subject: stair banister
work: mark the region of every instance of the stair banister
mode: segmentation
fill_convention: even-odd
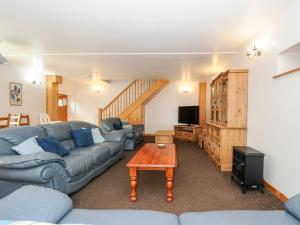
[[[159,86],[163,86],[168,82],[165,80],[135,80],[130,83],[127,87],[103,108],[98,108],[98,125],[101,126],[102,120],[111,117],[123,117],[127,118],[126,116],[131,109],[137,107],[137,102],[145,101],[145,97],[142,97],[146,94],[148,99],[150,93],[154,93],[161,87]]]

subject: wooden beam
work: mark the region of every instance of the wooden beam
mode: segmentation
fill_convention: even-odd
[[[264,185],[265,189],[272,193],[276,198],[282,202],[286,202],[288,199],[288,197],[272,185],[269,182],[265,181],[264,180]]]
[[[295,72],[298,71],[300,71],[300,67],[297,67],[297,68],[289,70],[285,72],[277,74],[272,77],[273,79],[281,77]]]
[[[98,126],[101,127],[102,121],[102,112],[103,112],[102,108],[98,108]]]
[[[61,84],[62,84],[62,77],[57,75],[47,75],[46,78],[46,111],[49,116],[50,116],[51,120],[58,120],[58,85]]]
[[[206,121],[206,89],[207,85],[206,82],[200,82],[199,85],[199,125],[203,128],[205,127]]]

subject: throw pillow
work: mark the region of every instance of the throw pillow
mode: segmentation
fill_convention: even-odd
[[[119,120],[114,121],[113,125],[114,129],[118,130],[122,129],[122,125],[121,120],[117,119]]]
[[[92,133],[90,127],[89,129],[83,128],[85,129],[72,129],[72,134],[76,147],[88,147],[94,145],[94,143]]]
[[[69,154],[69,151],[66,149],[64,147],[55,137],[51,136],[44,138],[36,138],[37,143],[47,152],[50,152],[56,154],[60,156],[64,156]]]
[[[36,140],[36,137],[32,137],[24,141],[18,145],[17,146],[13,146],[12,149],[17,152],[17,153],[21,155],[37,153],[41,152],[45,152],[44,151],[39,145]]]
[[[92,131],[92,135],[94,143],[94,144],[103,143],[105,140],[101,134],[99,128],[92,128],[91,131]]]
[[[300,220],[300,194],[296,195],[290,198],[289,199],[285,204],[284,206],[286,211],[299,220]]]

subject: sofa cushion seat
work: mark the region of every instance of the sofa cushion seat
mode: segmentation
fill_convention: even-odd
[[[94,160],[92,155],[90,154],[79,154],[75,152],[77,150],[72,150],[69,155],[65,156],[64,159],[66,163],[66,169],[70,177],[75,177],[79,175],[84,174],[90,171],[94,165]]]
[[[74,209],[69,213],[58,223],[63,224],[70,224],[75,223],[101,225],[178,225],[178,217],[174,214],[155,211],[145,210],[102,210],[78,209]]]
[[[80,156],[78,155],[88,156],[92,157],[94,164],[100,165],[108,161],[111,157],[111,151],[109,147],[110,146],[104,145],[102,142],[101,144],[97,144],[89,147],[84,147],[75,149],[71,151],[71,154]]]
[[[229,211],[220,211],[198,212],[192,212],[184,213],[180,215],[179,220],[181,225],[299,225],[300,222],[288,213],[284,211],[267,211],[259,210],[261,211],[251,210],[231,210],[233,211],[227,210]]]
[[[114,156],[118,154],[122,149],[122,143],[120,142],[104,142],[103,145],[107,146],[110,150],[111,156]]]

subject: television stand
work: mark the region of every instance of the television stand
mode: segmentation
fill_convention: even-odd
[[[201,131],[201,128],[198,126],[179,125],[175,125],[174,127],[175,135],[175,139],[183,140],[187,141],[196,142]]]

